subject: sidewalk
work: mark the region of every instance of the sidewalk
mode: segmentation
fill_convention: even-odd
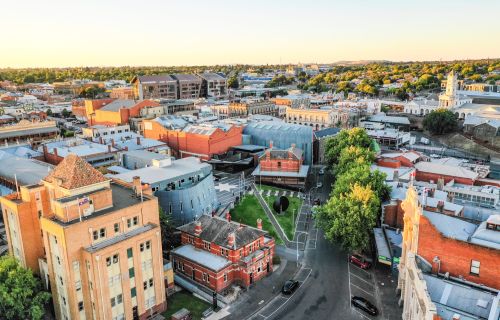
[[[402,319],[402,308],[399,307],[398,302],[399,298],[396,293],[397,281],[397,276],[391,272],[390,268],[384,265],[377,264],[373,270],[374,278],[376,284],[379,302],[383,310],[381,310],[384,317],[384,319],[394,320],[398,320]]]
[[[225,310],[230,313],[225,319],[244,319],[257,311],[263,307],[277,295],[280,294],[281,288],[285,281],[291,279],[297,271],[297,267],[295,262],[282,259],[281,262],[280,267],[269,276],[259,281],[251,288],[246,292],[242,293],[238,300]]]

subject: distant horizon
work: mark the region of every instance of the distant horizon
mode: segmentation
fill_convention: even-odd
[[[2,4],[3,16],[0,22],[0,28],[5,31],[2,35],[2,48],[0,68],[61,68],[138,66],[179,66],[295,64],[305,61],[323,64],[338,61],[383,60],[402,62],[474,60],[500,56],[500,44],[497,25],[500,0],[428,0],[412,1],[382,0],[377,2],[366,0],[341,1],[337,0],[316,0],[307,2],[303,0],[254,0],[250,2],[225,0],[208,1],[150,0],[140,4],[132,0],[88,0],[84,2],[71,0],[53,0],[49,2],[31,0],[7,1]]]
[[[352,65],[360,65],[374,63],[392,63],[396,64],[413,63],[450,63],[466,61],[482,61],[489,60],[493,61],[500,60],[500,57],[496,58],[470,58],[447,60],[401,60],[399,61],[383,59],[373,59],[351,60],[340,60],[332,62],[303,62],[277,63],[260,64],[252,63],[237,63],[215,64],[202,64],[180,65],[85,65],[63,66],[51,66],[7,67],[0,67],[0,70],[11,69],[59,69],[82,68],[113,68],[128,67],[132,68],[163,67],[167,68],[184,67],[203,67],[226,66],[233,66],[237,65],[250,66],[266,66],[264,65],[281,66],[296,65],[300,64],[309,65],[313,64],[326,65],[330,65],[350,63]]]

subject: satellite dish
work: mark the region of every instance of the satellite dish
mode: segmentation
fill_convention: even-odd
[[[277,197],[273,204],[273,208],[277,214],[281,213],[287,210],[289,206],[289,202],[288,198],[284,196],[280,196],[278,199]]]

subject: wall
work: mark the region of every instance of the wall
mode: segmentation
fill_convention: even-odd
[[[443,175],[432,173],[424,172],[417,170],[416,173],[416,180],[419,181],[423,181],[430,182],[431,180],[435,183],[437,183],[438,179],[440,178],[444,179],[445,184],[453,180],[457,183],[468,185],[474,185],[474,180],[466,178],[462,178],[458,177]]]
[[[448,238],[439,233],[426,217],[422,215],[420,218],[420,223],[418,240],[418,254],[431,263],[436,255],[441,261],[440,273],[450,272],[450,275],[457,277],[461,275],[466,280],[476,283],[485,285],[493,288],[500,289],[500,263],[500,251]],[[477,276],[470,274],[471,260],[475,260],[480,261],[480,274]]]

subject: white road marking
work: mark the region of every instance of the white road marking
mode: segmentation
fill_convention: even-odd
[[[366,291],[360,287],[354,284],[350,284],[354,287],[355,287],[360,290],[373,297],[375,297],[374,294],[375,293],[370,293]]]
[[[350,275],[351,275],[361,280],[362,281],[363,281],[372,286],[374,286],[373,283],[374,282],[370,282],[362,278],[351,272]]]
[[[365,315],[360,311],[356,309],[354,308],[356,307],[352,307],[353,310],[357,313],[363,318],[366,319],[371,320],[370,318]]]
[[[352,296],[351,289],[350,274],[350,263],[348,263],[348,272],[349,288],[349,299],[350,307],[352,307],[352,303],[351,300]]]

